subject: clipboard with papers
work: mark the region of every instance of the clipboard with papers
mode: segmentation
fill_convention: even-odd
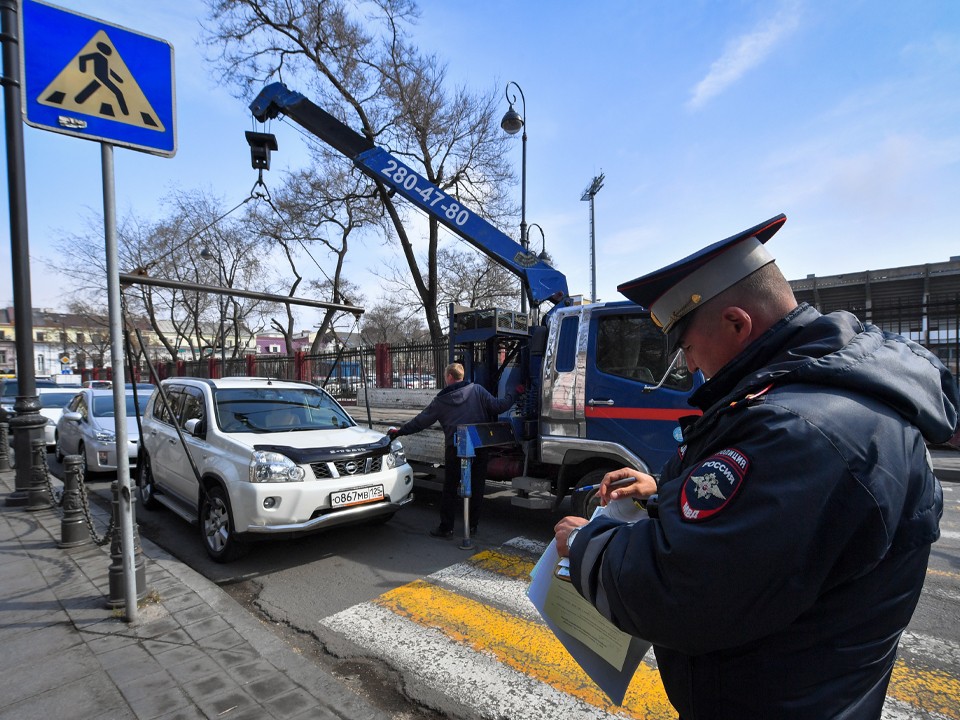
[[[527,595],[547,625],[573,658],[614,704],[621,705],[638,665],[652,644],[623,632],[618,629],[577,592],[569,578],[569,558],[559,558],[555,541],[551,541],[531,573],[532,580]],[[619,501],[596,510],[593,517],[603,514],[630,522],[644,516],[640,510]]]

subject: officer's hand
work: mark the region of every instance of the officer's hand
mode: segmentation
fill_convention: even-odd
[[[605,505],[611,501],[623,498],[631,498],[639,500],[645,499],[658,492],[656,482],[652,476],[632,468],[623,468],[619,470],[608,472],[602,480],[598,493],[601,505]]]
[[[567,545],[569,535],[575,528],[585,526],[589,521],[579,516],[567,516],[560,520],[555,526],[555,535],[557,551],[561,557],[566,557],[570,554]]]
[[[392,427],[387,430],[387,435],[390,440],[391,441],[395,440],[398,436],[398,428]]]

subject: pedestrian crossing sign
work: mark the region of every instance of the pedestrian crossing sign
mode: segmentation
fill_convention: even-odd
[[[25,122],[35,127],[171,157],[176,151],[173,60],[173,47],[166,41],[35,0],[23,0],[21,16],[23,107]]]

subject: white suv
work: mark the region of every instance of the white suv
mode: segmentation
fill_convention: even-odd
[[[214,560],[225,562],[241,556],[251,538],[270,536],[293,536],[348,523],[388,521],[399,508],[412,501],[413,472],[398,441],[391,442],[382,433],[358,426],[330,394],[310,383],[262,378],[235,377],[222,379],[172,378],[164,381],[151,397],[143,418],[142,449],[137,480],[141,504],[149,510],[163,504],[193,523],[198,521],[205,547]]]

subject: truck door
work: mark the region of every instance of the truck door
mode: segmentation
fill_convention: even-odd
[[[688,372],[685,364],[673,369],[660,389],[645,392],[643,388],[656,386],[666,371],[671,358],[664,335],[651,320],[648,313],[633,304],[625,303],[597,308],[591,312],[588,325],[587,358],[585,380],[584,409],[587,439],[615,442],[628,448],[647,463],[651,472],[657,473],[676,448],[681,438],[678,421],[680,417],[697,413],[686,402],[694,387],[702,382],[698,373],[696,378]]]

